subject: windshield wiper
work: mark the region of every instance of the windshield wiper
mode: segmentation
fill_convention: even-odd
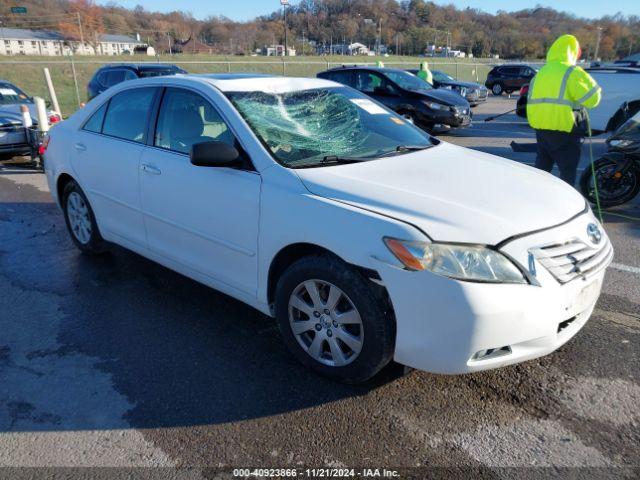
[[[357,157],[344,157],[332,155],[323,156],[322,160],[314,162],[303,163],[295,165],[294,168],[310,168],[321,167],[329,165],[335,165],[357,163],[365,161],[370,160],[369,158]]]
[[[423,150],[431,147],[431,145],[398,145],[394,151],[385,152],[377,157],[382,157],[395,155],[408,152],[417,151]]]

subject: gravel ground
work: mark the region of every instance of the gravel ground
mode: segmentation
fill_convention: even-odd
[[[606,226],[617,253],[594,316],[575,338],[551,356],[495,371],[463,376],[440,376],[414,371],[401,377],[394,367],[368,385],[354,387],[332,383],[305,370],[284,350],[273,321],[242,304],[118,247],[108,256],[88,259],[79,254],[68,237],[61,214],[51,200],[43,176],[6,164],[0,174],[0,467],[157,467],[135,470],[137,476],[156,474],[165,478],[216,478],[216,467],[365,467],[403,469],[403,477],[449,476],[506,477],[639,478],[640,457],[640,222],[606,215]],[[441,136],[444,140],[533,164],[535,154],[511,152],[510,141],[532,142],[532,131],[512,114],[493,123],[481,123],[483,116],[513,108],[515,100],[504,97],[478,107],[473,127]],[[640,217],[639,201],[613,212]],[[91,478],[127,471],[93,471]],[[602,139],[595,139],[596,153],[603,150]],[[17,477],[24,470],[0,470]],[[439,467],[445,470],[420,470],[413,467]]]

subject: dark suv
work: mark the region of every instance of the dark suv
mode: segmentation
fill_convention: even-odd
[[[471,121],[471,109],[468,101],[458,94],[449,90],[435,89],[425,81],[403,70],[388,68],[351,66],[343,66],[319,73],[317,77],[337,82],[352,87],[369,96],[428,131],[438,128],[459,127],[468,126]]]
[[[90,100],[110,87],[124,81],[139,78],[179,74],[187,73],[186,71],[174,65],[160,64],[120,64],[118,65],[110,65],[102,67],[96,71],[87,86],[88,99]]]
[[[523,85],[528,84],[537,72],[533,67],[526,65],[509,64],[494,67],[489,73],[485,82],[485,86],[491,90],[494,95],[501,95],[504,91],[508,94],[520,89]]]

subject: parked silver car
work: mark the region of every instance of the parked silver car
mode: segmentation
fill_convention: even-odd
[[[7,157],[29,153],[29,147],[25,130],[23,124],[21,109],[21,105],[26,105],[31,116],[33,125],[37,125],[37,113],[35,104],[32,97],[28,96],[25,92],[13,84],[4,80],[0,80],[0,156]],[[48,120],[51,125],[61,120],[60,116],[55,112],[50,111],[48,114]]]

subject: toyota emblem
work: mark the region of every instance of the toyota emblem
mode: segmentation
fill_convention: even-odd
[[[591,242],[596,245],[600,243],[602,239],[602,233],[599,227],[594,223],[590,223],[587,227],[587,234]]]

